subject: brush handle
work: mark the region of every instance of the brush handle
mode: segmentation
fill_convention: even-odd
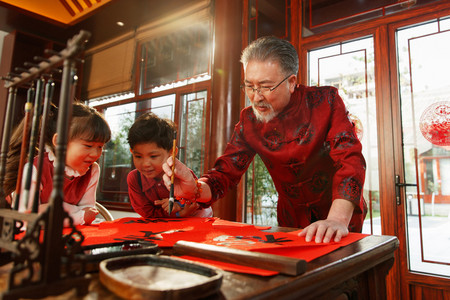
[[[175,132],[175,138],[173,139],[172,156],[173,161],[172,168],[171,182],[169,200],[169,217],[171,214],[173,209],[174,201],[174,182],[175,174],[174,176],[175,165],[176,147],[176,130]]]

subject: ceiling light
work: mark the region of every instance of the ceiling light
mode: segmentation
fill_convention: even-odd
[[[119,20],[116,24],[119,26],[122,26],[120,27],[124,26],[124,23],[120,21]]]

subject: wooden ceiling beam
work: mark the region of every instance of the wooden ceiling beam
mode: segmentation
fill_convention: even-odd
[[[75,16],[75,12],[67,2],[66,0],[59,0],[60,2],[69,13],[73,18]]]
[[[90,0],[84,0],[84,2],[87,6],[88,8],[92,7],[92,4]]]
[[[78,0],[71,0],[72,2],[79,11],[80,13],[83,12],[84,8],[82,6],[79,2]]]

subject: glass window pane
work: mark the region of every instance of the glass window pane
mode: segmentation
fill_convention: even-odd
[[[308,56],[309,66],[308,70],[309,78],[309,84],[313,86],[317,86],[318,84],[317,80],[319,76],[318,71],[319,69],[317,65],[319,61],[319,58],[324,57],[326,57],[339,54],[340,52],[340,45],[334,45],[336,46],[331,46],[320,49],[317,49],[313,51],[309,52]]]
[[[174,122],[175,114],[175,102],[176,94],[170,94],[166,95],[139,102],[138,101],[136,109],[138,116],[137,114],[136,118],[143,113],[147,112],[149,110],[157,115],[162,118],[168,119]]]
[[[448,50],[450,46],[450,29],[442,30],[446,26],[436,20],[431,22],[397,30],[397,45],[399,88],[401,107],[402,136],[405,183],[413,185],[405,188],[406,199],[405,203],[408,258],[410,271],[434,274],[441,276],[450,276],[450,234],[449,227],[450,205],[450,121],[450,85],[447,74],[450,67],[450,60],[448,56]]]
[[[172,88],[173,84],[185,81],[184,80],[201,76],[205,81],[210,77],[204,78],[202,76],[209,73],[211,52],[212,51],[210,33],[210,22],[204,22],[179,29],[178,31],[159,38],[155,38],[142,44],[140,51],[141,57],[140,94],[142,94],[154,91],[162,86],[167,85]]]
[[[174,120],[175,94],[170,94],[152,99],[115,106],[108,107],[105,111],[105,117],[111,129],[112,133],[111,141],[105,146],[103,155],[101,161],[101,173],[97,195],[98,201],[124,202],[128,202],[128,189],[126,179],[129,172],[134,168],[127,138],[129,129],[134,122],[136,118],[146,112],[151,111],[160,117]]]
[[[127,141],[128,131],[135,119],[136,103],[131,103],[107,108],[104,112],[105,117],[111,129],[112,134],[111,139],[104,148],[104,153],[101,159],[101,174],[97,191],[97,199],[101,201],[128,202],[128,190],[126,180],[127,175],[132,166],[131,161],[131,155],[129,150],[129,146]]]
[[[440,21],[439,25],[440,23],[440,29],[441,31],[450,30],[450,17],[446,17],[448,18],[444,18]]]
[[[330,1],[323,1],[301,0],[303,20],[302,32],[304,37],[319,33],[337,29],[352,24],[372,19],[381,17],[408,9],[414,6],[415,8],[438,0],[379,0],[375,1],[371,0],[352,0]]]
[[[362,232],[377,234],[381,234],[381,223],[379,205],[379,185],[378,162],[377,131],[376,104],[374,74],[374,61],[373,38],[369,37],[363,39],[310,51],[309,56],[309,85],[332,86],[336,87],[348,110],[352,120],[356,126],[358,136],[363,146],[363,154],[366,160],[367,167],[364,188],[364,197],[368,204],[369,211]]]
[[[246,197],[247,201],[245,217],[246,216],[245,222],[253,224],[276,226],[278,225],[277,218],[277,208],[278,194],[276,190],[271,177],[259,155],[256,155],[246,174]]]
[[[206,116],[206,101],[207,91],[201,91],[182,95],[180,113],[181,111],[181,118],[179,126],[179,145],[180,149],[179,159],[192,169],[198,178],[204,171],[205,144]]]
[[[250,41],[256,40],[259,37],[270,35],[273,35],[281,38],[290,39],[290,0],[251,0],[249,3],[249,14],[248,18],[249,26],[249,37]]]

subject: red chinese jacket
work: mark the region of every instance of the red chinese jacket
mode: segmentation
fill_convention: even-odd
[[[153,201],[168,198],[169,198],[169,192],[161,179],[156,180],[154,179],[149,179],[144,176],[136,169],[134,169],[127,175],[128,193],[130,198],[130,202],[134,210],[140,215],[145,218],[169,217],[169,216],[160,205],[155,205]]]
[[[349,120],[346,108],[336,89],[332,87],[308,87],[299,85],[295,90],[288,105],[273,119],[266,123],[257,120],[251,107],[243,109],[231,139],[228,144],[223,155],[216,160],[214,168],[202,176],[211,189],[213,202],[223,197],[227,191],[238,183],[256,154],[260,156],[272,178],[278,194],[277,217],[280,226],[303,228],[315,221],[326,219],[333,200],[339,198],[349,200],[356,206],[349,227],[349,231],[360,232],[368,208],[362,196],[365,173],[365,160],[361,152],[362,146],[356,135],[353,123]]]
[[[143,176],[136,168],[127,175],[128,192],[131,205],[136,212],[144,218],[152,218],[169,217],[169,214],[165,212],[161,205],[156,205],[154,200],[159,200],[169,198],[170,192],[163,183],[162,178],[150,179]],[[212,217],[212,208],[199,202],[200,208],[192,213],[190,216],[195,217]],[[193,172],[193,176],[195,176]]]

